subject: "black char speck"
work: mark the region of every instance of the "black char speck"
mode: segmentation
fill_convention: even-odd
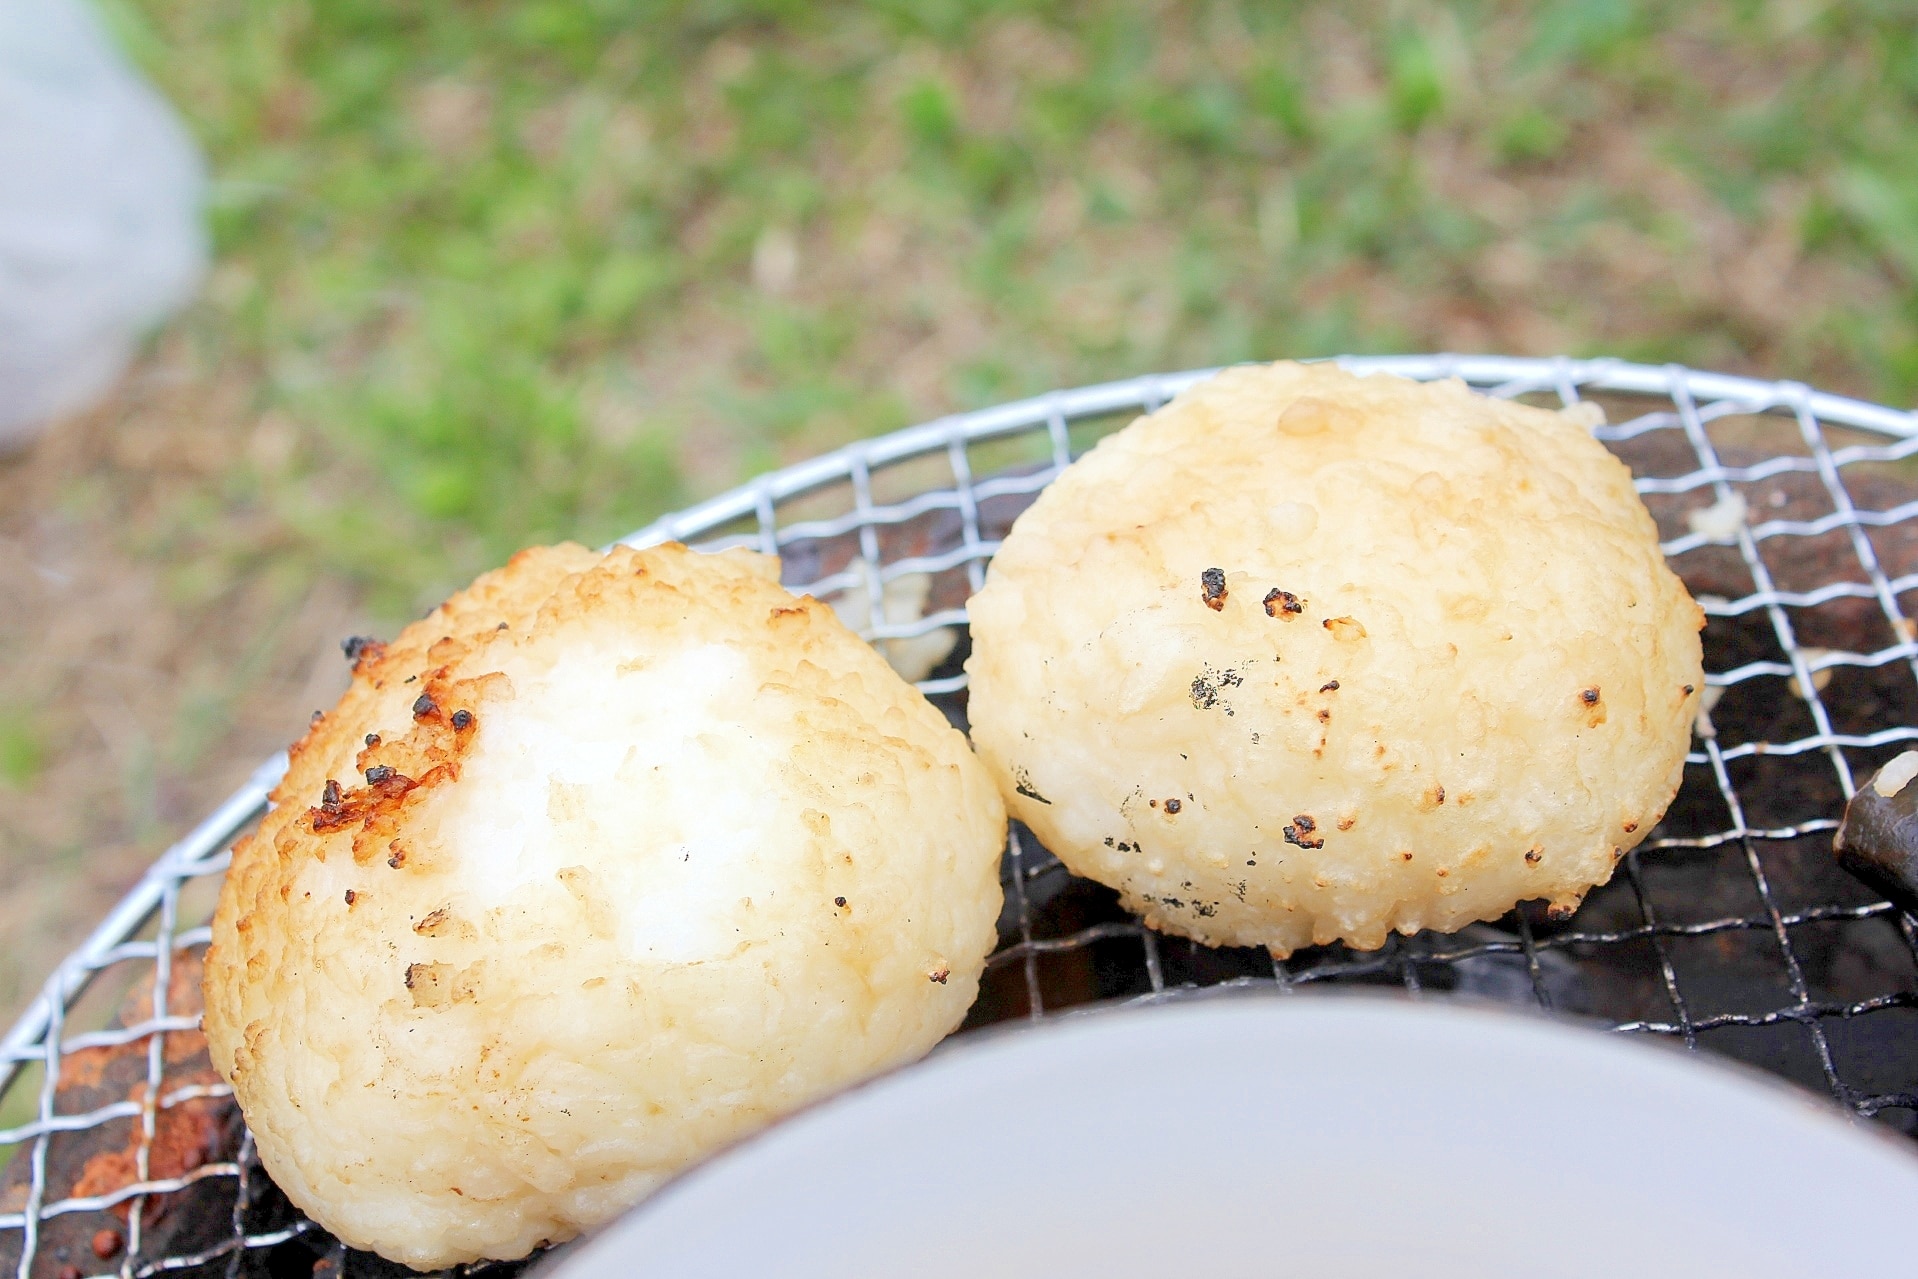
[[[1288,618],[1300,614],[1304,606],[1302,601],[1293,593],[1275,588],[1267,593],[1262,603],[1268,616]]]
[[[357,666],[362,655],[370,648],[380,648],[380,643],[375,637],[354,635],[341,640],[341,650],[349,664]]]
[[[1195,709],[1210,709],[1219,704],[1221,690],[1242,685],[1243,677],[1234,669],[1218,671],[1209,666],[1194,678],[1190,687],[1190,696]],[[1226,706],[1227,715],[1233,714],[1231,706]]]
[[[1029,774],[1023,767],[1015,767],[1014,771],[1015,789],[1017,793],[1036,802],[1050,806],[1051,801],[1038,792],[1032,786]]]
[[[1317,849],[1324,847],[1324,837],[1314,838],[1314,834],[1317,828],[1315,820],[1309,814],[1299,814],[1294,817],[1293,822],[1283,827],[1283,835],[1286,842],[1302,848]]]
[[[1204,569],[1201,575],[1202,595],[1203,602],[1214,611],[1222,611],[1228,592],[1223,570],[1216,567]]]

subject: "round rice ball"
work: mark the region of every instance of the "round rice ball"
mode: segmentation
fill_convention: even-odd
[[[1103,441],[1061,475],[1016,522],[970,606],[972,737],[1013,812],[1075,872],[1112,886],[1148,925],[1214,945],[1263,945],[1279,956],[1312,943],[1380,947],[1390,931],[1454,930],[1538,898],[1564,916],[1660,818],[1678,786],[1700,687],[1702,613],[1666,564],[1626,468],[1588,434],[1593,418],[1483,398],[1456,381],[1428,384],[1286,363],[1228,370]]]
[[[479,1258],[513,1258],[606,1221],[682,1167],[822,1095],[927,1051],[965,1016],[995,936],[1005,810],[963,736],[820,603],[782,590],[774,560],[741,552],[706,557],[675,546],[607,554],[567,546],[523,552],[386,645],[361,649],[350,690],[300,743],[259,832],[235,849],[205,968],[206,1031],[215,1065],[232,1082],[267,1169],[292,1201],[350,1244],[426,1269]]]

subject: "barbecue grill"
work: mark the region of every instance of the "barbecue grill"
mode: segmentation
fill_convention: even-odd
[[[1428,997],[1444,991],[1554,1011],[1742,1060],[1794,1081],[1866,1120],[1918,1136],[1918,924],[1835,866],[1830,839],[1855,785],[1918,738],[1918,461],[1918,416],[1785,383],[1605,360],[1421,356],[1341,359],[1353,372],[1460,378],[1489,394],[1551,405],[1594,400],[1609,416],[1595,434],[1630,464],[1672,563],[1704,606],[1707,693],[1678,796],[1664,820],[1569,921],[1548,920],[1537,903],[1456,934],[1398,938],[1376,953],[1322,946],[1278,962],[1259,950],[1213,950],[1146,930],[1105,888],[1076,878],[1016,824],[1004,855],[1000,941],[964,1030],[1104,1000],[1167,1001],[1199,988],[1385,985]],[[0,1134],[13,1153],[0,1182],[0,1266],[19,1274],[384,1274],[394,1266],[344,1248],[286,1204],[257,1163],[226,1088],[208,1068],[198,1029],[197,957],[230,844],[260,813],[285,760],[271,759],[189,836],[167,851],[50,981],[0,1044],[0,1114],[27,1116]],[[782,555],[786,585],[831,600],[898,664],[919,660],[919,687],[958,724],[965,724],[965,607],[1007,527],[1041,489],[1091,441],[1209,375],[1205,369],[1082,388],[937,420],[784,469],[634,533],[626,542],[750,547]]]

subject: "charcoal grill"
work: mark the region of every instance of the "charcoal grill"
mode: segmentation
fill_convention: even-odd
[[[1166,1001],[1208,987],[1394,986],[1424,998],[1448,991],[1555,1011],[1752,1063],[1823,1095],[1859,1118],[1918,1136],[1918,924],[1835,867],[1830,834],[1857,782],[1918,737],[1918,462],[1918,416],[1781,382],[1604,360],[1420,356],[1341,359],[1353,371],[1463,380],[1491,395],[1554,405],[1591,399],[1608,412],[1596,435],[1630,464],[1670,559],[1704,606],[1708,712],[1699,717],[1680,792],[1665,819],[1569,921],[1552,921],[1532,905],[1451,936],[1420,934],[1365,954],[1334,945],[1276,961],[1259,951],[1209,949],[1150,932],[1015,825],[1002,864],[1007,903],[980,997],[963,1029],[1109,1000]],[[0,1267],[20,1275],[392,1273],[379,1259],[347,1251],[285,1203],[256,1162],[227,1090],[206,1067],[195,981],[208,907],[235,838],[259,815],[285,759],[269,760],[199,827],[165,854],[52,978],[0,1044],[0,1116],[0,1145],[13,1151],[0,1185]],[[898,663],[919,661],[920,689],[964,725],[965,607],[1010,522],[1074,456],[1103,434],[1210,374],[1204,369],[1065,391],[913,427],[785,469],[647,527],[625,541],[752,547],[782,555],[787,585],[831,600]],[[130,991],[112,1016],[89,1008],[101,991]]]

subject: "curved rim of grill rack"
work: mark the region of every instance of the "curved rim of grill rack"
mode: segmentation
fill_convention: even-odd
[[[1677,432],[1687,446],[1688,473],[1637,479],[1639,493],[1733,500],[1736,487],[1795,472],[1814,477],[1832,510],[1813,521],[1742,524],[1729,536],[1695,530],[1662,543],[1669,558],[1715,543],[1734,547],[1754,585],[1741,599],[1702,598],[1709,618],[1766,617],[1784,658],[1707,671],[1707,686],[1723,689],[1764,676],[1792,680],[1812,727],[1790,740],[1723,744],[1708,733],[1696,737],[1686,767],[1714,783],[1727,815],[1720,830],[1677,838],[1658,828],[1623,863],[1640,919],[1630,926],[1580,931],[1577,923],[1548,938],[1520,911],[1512,935],[1424,935],[1364,954],[1326,947],[1232,975],[1182,979],[1168,940],[1129,918],[1109,919],[1055,937],[1035,934],[1029,887],[1063,868],[1015,825],[1005,856],[1009,922],[987,972],[1007,971],[1024,991],[1024,1016],[1045,1015],[1041,962],[1065,952],[1115,944],[1137,947],[1144,988],[1130,997],[1156,1001],[1195,986],[1265,986],[1279,991],[1350,978],[1429,988],[1429,975],[1496,960],[1549,1010],[1556,953],[1635,944],[1671,1015],[1604,1020],[1615,1029],[1677,1039],[1695,1049],[1711,1031],[1800,1025],[1816,1064],[1798,1072],[1859,1116],[1918,1111],[1918,1078],[1902,1089],[1853,1082],[1829,1028],[1886,1009],[1918,1010],[1918,933],[1911,918],[1862,890],[1853,904],[1783,904],[1772,890],[1759,847],[1834,830],[1833,811],[1772,828],[1748,824],[1731,766],[1757,756],[1827,762],[1844,800],[1854,792],[1853,752],[1918,740],[1914,724],[1880,724],[1867,733],[1840,731],[1818,693],[1835,668],[1904,666],[1918,678],[1918,629],[1906,618],[1900,595],[1918,596],[1918,574],[1890,576],[1873,546],[1871,531],[1918,518],[1918,500],[1881,511],[1859,507],[1846,487],[1844,467],[1898,461],[1918,454],[1918,415],[1814,390],[1804,385],[1618,361],[1438,355],[1338,358],[1346,369],[1429,380],[1454,376],[1491,396],[1652,401],[1629,419],[1594,431],[1614,447],[1657,431]],[[249,1233],[236,1206],[232,1238],[192,1256],[140,1258],[141,1203],[209,1178],[247,1179],[258,1175],[248,1136],[235,1156],[165,1180],[147,1176],[156,1111],[231,1090],[198,1086],[162,1096],[165,1033],[197,1029],[197,1019],[167,1010],[171,957],[210,938],[203,920],[179,918],[182,886],[224,872],[232,841],[260,815],[285,766],[284,753],[266,761],[198,827],[166,851],[58,970],[0,1043],[0,1102],[33,1065],[44,1065],[34,1119],[0,1131],[0,1145],[33,1162],[25,1204],[0,1204],[0,1247],[11,1234],[21,1245],[18,1274],[27,1275],[42,1222],[63,1214],[131,1203],[122,1274],[150,1274],[208,1263],[238,1251],[270,1247],[317,1228],[300,1218],[273,1231]],[[773,472],[620,539],[636,547],[675,539],[707,550],[740,544],[775,554],[805,539],[856,538],[858,561],[818,580],[787,585],[822,596],[864,589],[873,619],[861,633],[878,643],[964,626],[962,606],[899,622],[889,621],[883,587],[908,573],[962,572],[976,591],[997,543],[984,533],[981,506],[996,497],[1028,499],[1073,459],[1073,425],[1153,409],[1217,370],[1203,369],[1092,385],[937,419]],[[1895,928],[1914,978],[1859,999],[1816,993],[1794,948],[1794,929],[1869,920]],[[1769,936],[1782,995],[1768,1006],[1710,1012],[1692,1008],[1681,989],[1672,949],[1693,939]],[[1659,854],[1729,849],[1748,875],[1757,909],[1681,923],[1662,918],[1646,888],[1646,866]],[[140,1123],[136,1181],[108,1194],[48,1201],[46,1154],[52,1136],[131,1117]],[[87,1047],[123,1047],[147,1040],[144,1095],[80,1115],[58,1114],[54,1099],[63,1055]],[[154,965],[152,1012],[119,1028],[66,1036],[66,1015],[98,972],[129,960]],[[1873,653],[1809,648],[1793,639],[1791,613],[1843,598],[1874,603],[1896,637]],[[1796,592],[1778,587],[1759,547],[1768,537],[1843,535],[1857,558],[1846,577]],[[1710,426],[1737,414],[1793,423],[1802,449],[1738,466],[1721,460]],[[958,516],[959,541],[939,554],[884,560],[878,531],[941,510]],[[918,459],[950,466],[951,481],[889,503],[875,497],[874,476]],[[971,449],[1023,437],[1039,456],[1029,465],[975,477]],[[835,486],[850,488],[850,509],[832,518],[782,523],[782,507]],[[918,683],[934,699],[963,689],[963,672]],[[1860,430],[1882,441],[1831,447],[1826,428]]]

